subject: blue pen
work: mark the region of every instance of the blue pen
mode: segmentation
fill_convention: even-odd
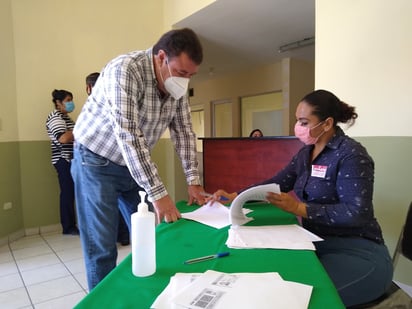
[[[217,258],[225,257],[229,255],[231,253],[227,252],[221,252],[223,253],[219,253],[212,255],[210,255],[202,257],[191,259],[188,260],[183,263],[185,264],[190,264],[204,261]]]

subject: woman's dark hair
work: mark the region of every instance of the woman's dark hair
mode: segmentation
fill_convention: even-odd
[[[159,50],[164,50],[167,54],[169,58],[178,57],[183,51],[188,55],[190,59],[198,65],[200,65],[203,59],[203,53],[201,44],[197,36],[194,31],[188,28],[183,28],[166,32],[153,47],[153,53],[157,54]]]
[[[86,81],[86,85],[91,85],[89,86],[94,87],[95,84],[100,74],[99,72],[96,72],[92,73],[88,75],[87,74]]]
[[[306,95],[301,101],[304,101],[313,107],[313,114],[315,115],[322,121],[328,118],[328,117],[332,117],[334,121],[334,126],[336,126],[338,122],[343,123],[348,123],[349,126],[353,125],[358,115],[355,111],[355,107],[351,106],[346,103],[342,101],[332,93],[328,91],[324,90],[316,90]]]
[[[72,93],[66,90],[59,90],[55,89],[52,93],[52,100],[56,106],[57,101],[63,102],[62,101],[68,96],[70,96],[72,99],[73,97]]]
[[[263,138],[263,134],[261,130],[259,129],[256,129],[252,130],[249,136],[250,137],[252,137],[255,132],[260,132],[260,133]]]

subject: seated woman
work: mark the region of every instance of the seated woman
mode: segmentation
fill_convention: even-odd
[[[325,240],[315,243],[317,255],[336,287],[345,305],[350,306],[374,300],[386,292],[392,282],[393,270],[390,256],[384,241],[380,227],[375,217],[373,208],[374,164],[373,160],[361,144],[344,134],[338,123],[353,124],[358,115],[353,107],[341,101],[333,93],[323,90],[317,90],[305,96],[297,106],[296,113],[295,135],[306,145],[297,153],[286,167],[273,177],[256,185],[279,183],[282,194],[267,193],[268,202],[286,211],[302,217],[302,226]],[[228,193],[223,190],[218,190],[213,195],[213,199],[218,200],[223,196],[231,201],[236,197],[237,193]],[[295,194],[287,194],[293,190]]]

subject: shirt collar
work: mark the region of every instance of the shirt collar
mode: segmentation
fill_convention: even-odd
[[[148,49],[145,52],[149,60],[150,66],[150,71],[153,82],[154,87],[157,87],[158,84],[157,79],[155,73],[154,63],[153,58],[153,52],[152,47]]]
[[[332,149],[337,149],[344,139],[345,135],[345,134],[342,129],[338,126],[336,127],[336,131],[332,138],[329,141],[326,146]]]

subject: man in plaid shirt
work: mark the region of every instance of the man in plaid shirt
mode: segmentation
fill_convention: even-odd
[[[200,180],[196,155],[196,139],[192,126],[187,91],[189,80],[197,71],[203,57],[201,45],[195,33],[190,29],[185,28],[166,32],[153,47],[142,51],[136,51],[116,57],[104,67],[78,118],[74,131],[75,142],[74,157],[71,170],[75,184],[76,201],[83,252],[85,259],[89,290],[95,287],[116,265],[117,252],[116,241],[119,208],[130,229],[130,215],[135,212],[139,201],[139,191],[146,191],[159,221],[174,222],[181,216],[160,178],[157,168],[150,155],[152,149],[163,133],[168,129],[185,173],[188,186],[189,199],[188,203],[196,202],[201,205],[205,203],[204,192]]]

